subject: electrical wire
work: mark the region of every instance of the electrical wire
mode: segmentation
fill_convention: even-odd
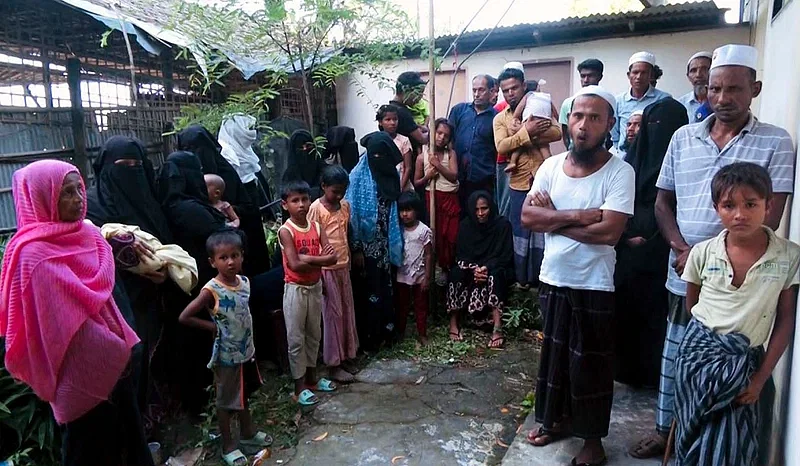
[[[482,40],[456,67],[453,72],[453,76],[451,81],[450,92],[447,105],[448,112],[451,107],[454,89],[455,80],[459,71],[466,61],[470,59],[475,54],[498,27],[500,23],[504,18],[516,1],[517,0],[511,0],[511,1],[506,9],[494,26],[486,35]]]

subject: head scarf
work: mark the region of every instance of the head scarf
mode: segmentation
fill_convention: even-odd
[[[255,173],[261,172],[260,161],[252,147],[257,138],[257,132],[255,128],[256,118],[242,114],[236,114],[225,119],[220,129],[218,139],[221,150],[221,154],[234,168],[242,182],[246,184],[256,179]]]
[[[391,201],[396,201],[401,192],[400,183],[400,178],[396,166],[402,162],[402,155],[391,137],[386,132],[378,131],[369,134],[362,139],[361,143],[367,150],[368,164],[374,180],[377,186],[379,195],[384,198]]]
[[[345,126],[336,126],[329,129],[326,135],[327,143],[326,150],[327,154],[326,159],[327,163],[332,164],[338,157],[338,162],[343,166],[348,173],[350,173],[358,161],[359,153],[358,145],[355,141],[355,132],[353,128]]]
[[[200,161],[203,174],[217,174],[226,182],[226,188],[222,199],[229,202],[235,207],[243,207],[248,208],[252,207],[251,201],[236,170],[231,165],[220,153],[222,148],[211,133],[205,128],[199,125],[192,125],[182,131],[178,134],[178,150],[187,151],[196,155]]]
[[[688,123],[688,117],[684,106],[674,99],[668,98],[652,104],[645,108],[640,126],[640,130],[627,153],[626,160],[634,169],[636,176],[636,204],[651,204],[655,202],[657,191],[655,184],[659,174],[666,151],[673,134],[681,127]]]
[[[461,220],[457,242],[456,259],[463,262],[487,267],[491,271],[499,269],[513,270],[513,242],[510,222],[504,217],[499,216],[497,207],[490,194],[485,191],[476,191],[469,196],[467,203],[467,217]],[[486,223],[479,222],[476,212],[477,201],[484,198],[489,204],[490,212]]]
[[[350,224],[351,240],[355,247],[359,247],[373,239],[377,230],[378,210],[379,210],[378,189],[367,161],[369,156],[363,155],[351,172],[349,178],[351,180],[344,198],[350,203],[351,209]],[[389,201],[391,205],[389,217],[388,232],[389,245],[388,252],[390,262],[396,266],[402,265],[403,255],[403,237],[398,216],[397,203]]]
[[[136,226],[155,236],[164,244],[171,243],[172,237],[168,223],[156,199],[154,170],[142,144],[133,138],[122,136],[113,136],[104,145],[94,165],[95,181],[87,196],[87,217],[98,226],[108,223],[118,223]],[[123,159],[138,160],[142,164],[134,167],[114,163]]]
[[[82,221],[86,211],[85,202],[80,220],[73,222],[59,221],[58,205],[64,178],[71,173],[79,173],[74,166],[61,161],[43,160],[28,165],[14,173],[12,184],[18,230],[7,246],[0,275],[0,336],[6,336],[6,367],[12,375],[30,385],[39,397],[52,403],[57,422],[67,422],[80,416],[107,398],[127,364],[131,349],[138,341],[136,335],[123,319],[112,297],[115,280],[115,267],[111,248],[97,228]],[[61,383],[81,388],[67,393],[58,390]],[[102,364],[92,355],[102,350]],[[90,321],[94,324],[88,327],[83,326]],[[85,187],[80,187],[85,199]]]
[[[202,169],[199,158],[194,153],[183,151],[178,151],[169,155],[160,173],[158,197],[163,208],[169,209],[184,201],[190,201],[202,206],[210,212],[222,216],[210,203]]]
[[[304,144],[314,143],[314,139],[310,132],[304,129],[298,129],[291,134],[289,142],[290,153],[287,163],[287,168],[283,178],[284,182],[289,181],[305,181],[312,189],[319,186],[322,168],[324,163],[323,160],[311,151],[303,149]]]

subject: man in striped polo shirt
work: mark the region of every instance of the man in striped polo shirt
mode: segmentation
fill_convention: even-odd
[[[762,83],[756,79],[757,49],[742,45],[726,45],[715,50],[711,66],[708,99],[714,114],[703,122],[682,127],[672,137],[656,185],[659,189],[656,202],[656,216],[662,235],[671,246],[670,261],[666,286],[669,292],[669,309],[667,333],[663,353],[656,419],[656,433],[640,441],[628,450],[632,457],[643,458],[663,455],[673,416],[673,395],[674,357],[690,317],[685,307],[686,284],[680,278],[692,246],[719,234],[723,227],[713,207],[710,185],[714,174],[722,167],[735,162],[751,162],[766,167],[771,177],[775,196],[765,222],[773,229],[778,228],[788,195],[792,193],[795,168],[795,158],[791,137],[784,129],[758,121],[750,111],[751,100],[760,94]]]

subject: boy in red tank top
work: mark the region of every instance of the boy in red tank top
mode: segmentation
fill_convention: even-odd
[[[279,239],[283,254],[283,262],[285,278],[283,309],[287,331],[289,364],[295,386],[294,396],[298,403],[305,406],[314,405],[320,401],[311,390],[332,391],[337,387],[331,381],[324,378],[317,380],[315,371],[321,333],[322,293],[321,267],[334,265],[338,260],[333,248],[328,242],[324,232],[317,222],[309,222],[306,217],[310,204],[308,184],[302,181],[290,181],[283,187],[281,206],[288,211],[290,218],[279,228]]]

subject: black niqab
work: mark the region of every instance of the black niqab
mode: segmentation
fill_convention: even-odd
[[[135,139],[123,136],[112,136],[103,146],[98,157],[93,166],[95,177],[94,183],[87,193],[87,217],[98,226],[108,223],[118,223],[136,226],[153,235],[165,244],[172,242],[172,235],[167,221],[156,198],[154,170],[143,145]],[[125,159],[138,161],[140,165],[132,166],[115,163]]]
[[[513,244],[511,224],[505,217],[499,216],[497,207],[490,194],[485,191],[476,191],[469,196],[467,203],[467,217],[460,222],[456,251],[456,259],[465,263],[485,266],[493,273],[499,269],[505,270],[508,277],[513,270]],[[488,202],[490,209],[489,217],[485,223],[479,222],[476,212],[477,203],[479,199],[484,199]]]
[[[379,196],[390,201],[396,201],[401,194],[400,179],[396,166],[402,162],[402,155],[391,137],[386,133],[382,131],[377,131],[367,135],[361,140],[361,144],[367,149],[368,165],[378,190]]]
[[[326,148],[327,156],[338,154],[341,164],[349,174],[358,162],[359,154],[358,144],[355,141],[355,132],[353,128],[345,126],[336,126],[329,129],[326,134],[327,144]]]
[[[290,154],[287,163],[287,169],[283,177],[284,183],[290,181],[305,181],[315,194],[310,195],[313,199],[320,196],[320,189],[319,191],[322,170],[325,166],[324,160],[313,151],[304,149],[304,145],[315,142],[310,132],[304,129],[300,129],[293,132],[289,141]]]
[[[239,209],[250,209],[255,207],[245,189],[236,171],[221,154],[221,147],[214,136],[205,128],[199,125],[192,125],[178,133],[178,147],[180,151],[187,151],[196,155],[200,162],[203,174],[215,174],[221,177],[226,185],[223,199]]]
[[[688,117],[684,106],[674,99],[668,98],[650,105],[644,109],[639,132],[628,151],[625,160],[633,167],[636,174],[636,203],[654,203],[657,194],[656,181],[660,172],[665,154],[673,134],[681,127],[688,124]]]

